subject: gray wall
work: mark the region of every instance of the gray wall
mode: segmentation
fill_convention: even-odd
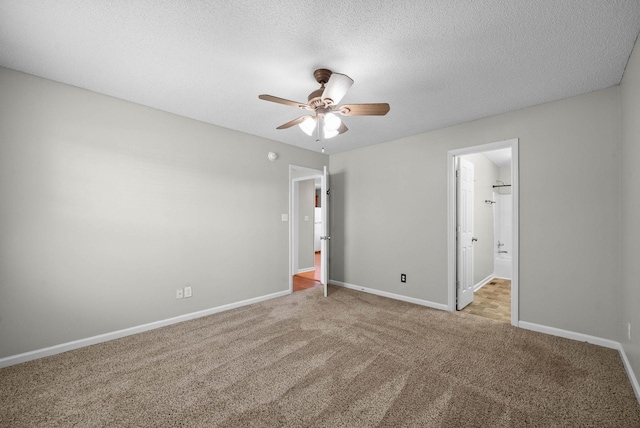
[[[315,179],[311,179],[298,182],[298,207],[297,220],[298,256],[298,270],[306,270],[313,269],[315,265],[314,236],[314,216],[315,194]]]
[[[474,236],[479,240],[474,243],[473,253],[474,255],[474,285],[478,286],[488,277],[493,276],[494,272],[494,261],[497,249],[494,245],[494,206],[491,204],[486,204],[484,200],[494,200],[493,186],[499,178],[499,168],[494,164],[485,156],[479,153],[463,156],[468,160],[474,164]]]
[[[288,289],[288,223],[281,222],[279,214],[288,212],[288,164],[320,168],[329,162],[325,156],[0,68],[0,329],[0,357],[7,356]],[[640,57],[634,50],[622,86],[374,146],[331,156],[332,186],[331,279],[447,304],[446,155],[448,150],[518,137],[520,141],[520,319],[536,323],[621,341],[637,375],[640,371],[640,269],[636,259],[640,251],[640,194],[637,170],[640,146]],[[174,289],[192,284],[195,297],[176,301]],[[277,162],[267,161],[268,150],[281,154]],[[632,341],[626,341],[626,322],[632,322]],[[398,273],[408,273],[408,282],[401,285]]]
[[[621,87],[622,99],[622,135],[621,190],[621,273],[622,291],[621,300],[623,309],[621,331],[620,335],[625,352],[635,373],[636,378],[640,379],[640,220],[640,94],[640,48],[636,45],[625,71]],[[627,323],[631,323],[631,340],[627,340]]]
[[[329,160],[324,155],[191,120],[80,89],[0,68],[0,271],[0,358],[268,294],[288,290],[288,249],[289,223],[281,221],[281,214],[289,211],[289,163],[321,169]],[[176,300],[175,290],[189,284],[193,287],[193,298]],[[279,152],[280,158],[272,163],[266,158],[269,151]]]
[[[331,279],[447,305],[447,154],[449,150],[519,137],[520,194],[520,320],[610,339],[620,340],[619,223],[619,195],[620,87],[614,87],[596,92],[373,146],[331,156],[332,190]],[[407,284],[400,284],[400,272],[408,273]]]
[[[499,180],[506,184],[512,184],[511,173],[511,165],[510,165],[499,168]],[[503,188],[502,193],[505,194],[511,194],[511,189],[509,188]]]

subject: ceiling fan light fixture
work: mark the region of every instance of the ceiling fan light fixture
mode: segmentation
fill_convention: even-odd
[[[327,113],[324,118],[324,127],[325,131],[328,130],[337,130],[340,126],[342,123],[339,117],[333,113]]]
[[[313,117],[307,117],[304,121],[299,124],[299,126],[307,135],[311,136],[316,126],[316,122]]]
[[[329,139],[334,137],[338,135],[339,133],[337,129],[327,129],[327,127],[324,127],[323,132],[324,137],[325,139]]]

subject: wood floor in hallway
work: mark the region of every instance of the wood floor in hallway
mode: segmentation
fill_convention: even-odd
[[[511,323],[511,281],[507,279],[495,278],[474,293],[474,301],[462,310],[462,312],[487,318],[506,323]]]
[[[315,256],[315,270],[294,275],[293,278],[293,292],[298,291],[310,288],[321,285],[320,278],[320,257],[321,253],[316,251]]]

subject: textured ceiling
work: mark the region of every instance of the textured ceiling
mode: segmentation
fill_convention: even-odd
[[[640,28],[640,0],[495,0],[491,1],[445,0],[396,1],[380,0],[326,0],[321,2],[236,0],[232,1],[124,0],[101,1],[73,0],[39,1],[27,0],[0,0],[0,65],[199,120],[313,150],[333,153],[396,139],[468,121],[609,87],[618,84]],[[388,102],[392,110],[384,117],[344,117],[350,132],[319,143],[296,127],[282,131],[274,128],[302,114],[295,108],[259,100],[257,95],[265,93],[305,103],[307,95],[318,86],[311,73],[321,66],[348,75],[355,81],[342,103]]]

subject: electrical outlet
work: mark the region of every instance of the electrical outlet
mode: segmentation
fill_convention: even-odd
[[[189,298],[192,297],[192,290],[191,286],[186,286],[184,289],[184,296],[185,298]]]
[[[176,299],[182,299],[183,297],[183,289],[177,289],[176,292]]]
[[[628,326],[628,340],[631,340],[631,324],[629,321]]]
[[[406,283],[407,281],[406,274],[401,274],[401,281],[402,283]]]

